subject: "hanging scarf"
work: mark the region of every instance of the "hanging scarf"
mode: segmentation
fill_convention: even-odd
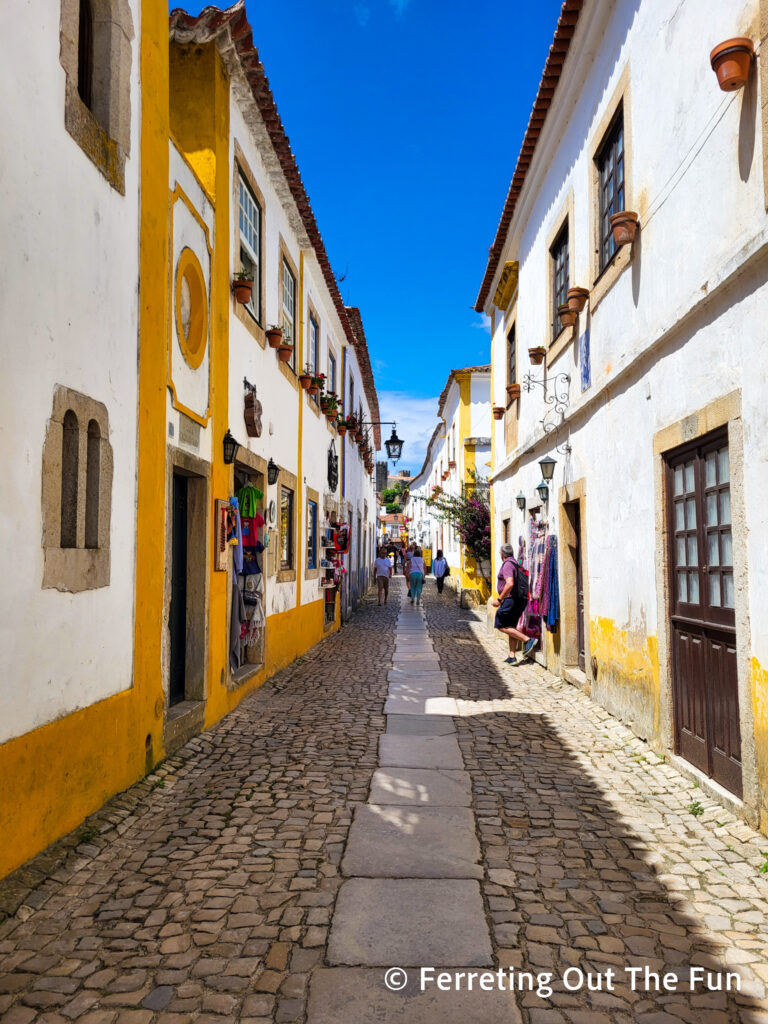
[[[558,551],[557,538],[552,535],[548,553],[548,561],[547,584],[545,595],[545,603],[546,607],[544,613],[546,626],[549,632],[554,632],[557,628],[559,617],[559,589],[557,555]]]

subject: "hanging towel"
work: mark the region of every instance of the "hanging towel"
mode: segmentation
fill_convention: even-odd
[[[240,651],[241,627],[246,618],[245,607],[240,589],[235,578],[233,578],[230,630],[230,663],[233,670],[239,669],[241,664]]]
[[[239,502],[237,497],[233,497],[229,499],[233,507],[235,515],[235,531],[237,543],[233,550],[233,561],[235,573],[240,575],[243,571],[243,548],[242,525],[241,517],[239,507]]]

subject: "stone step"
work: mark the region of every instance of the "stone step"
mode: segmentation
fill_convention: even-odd
[[[370,803],[382,805],[396,805],[420,807],[431,806],[471,806],[471,779],[466,771],[450,770],[396,768],[379,768],[373,775],[369,799]]]
[[[388,714],[386,732],[395,735],[412,735],[437,736],[456,735],[456,729],[453,718],[448,715],[426,714]]]
[[[463,770],[465,765],[455,736],[432,737],[418,736],[398,736],[384,733],[379,737],[379,764],[383,767],[408,767]],[[405,698],[389,698],[400,700]]]

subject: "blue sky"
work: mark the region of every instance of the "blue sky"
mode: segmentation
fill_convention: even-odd
[[[394,418],[406,443],[399,467],[418,471],[436,421],[437,399],[451,368],[489,362],[489,335],[473,307],[562,1],[480,0],[293,0],[292,4],[246,0],[249,20],[323,237],[345,302],[361,308],[384,420]],[[193,3],[185,9],[197,14],[206,4]]]

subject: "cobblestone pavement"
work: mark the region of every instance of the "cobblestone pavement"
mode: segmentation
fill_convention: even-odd
[[[386,608],[369,599],[350,624],[273,679],[212,730],[198,737],[79,830],[0,887],[0,906],[16,910],[0,927],[0,1020],[5,1024],[178,1024],[235,1021],[253,1024],[304,1022],[312,977],[322,973],[347,840],[355,807],[366,803],[377,764],[402,582],[397,579]],[[454,594],[437,595],[430,579],[424,597],[427,625],[460,715],[454,719],[464,764],[471,777],[474,815],[481,850],[482,894],[496,967],[553,973],[553,994],[547,998],[526,990],[514,996],[527,1023],[615,1024],[670,1022],[768,1022],[768,878],[760,872],[768,842],[713,802],[583,694],[535,666],[512,668],[502,664],[506,643],[488,635],[478,615],[457,608]],[[643,976],[633,992],[624,971],[627,966],[682,973],[699,964],[716,974],[737,971],[744,980],[741,993],[696,991],[648,992]],[[572,966],[594,975],[616,971],[614,991],[565,991],[562,976]],[[488,1023],[515,1018],[478,1012],[465,1000],[462,1020]],[[379,1019],[417,1024],[403,1009]]]

